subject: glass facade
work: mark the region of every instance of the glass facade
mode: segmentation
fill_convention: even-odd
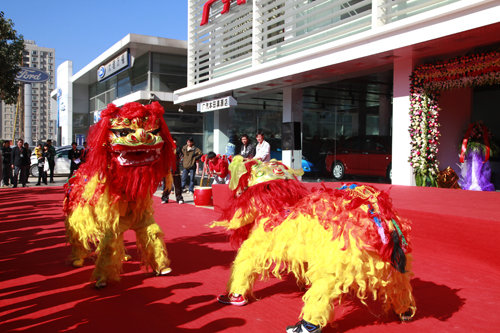
[[[150,91],[171,92],[186,86],[187,66],[185,55],[165,54],[148,52],[135,59],[132,66],[105,80],[89,86],[89,114],[83,115],[78,115],[79,119],[74,119],[75,125],[79,127],[81,123],[85,122],[86,126],[84,133],[93,122],[93,118],[88,117],[94,112],[102,110],[110,103],[117,99],[138,91]],[[211,151],[213,141],[209,141],[210,137],[204,134],[204,115],[196,112],[195,107],[191,106],[181,106],[175,105],[171,102],[160,101],[165,110],[164,118],[173,137],[177,139],[179,145],[184,145],[189,137],[193,137],[197,146],[208,150],[208,143]],[[137,101],[145,104],[149,101]],[[213,119],[211,131],[213,132]]]
[[[314,165],[315,172],[313,176],[322,176],[331,177],[335,180],[352,179],[350,180],[377,182],[390,182],[391,164],[392,80],[390,71],[341,81],[323,85],[303,88],[303,108],[302,140],[303,156]]]
[[[186,77],[187,69],[186,56],[152,53],[152,90],[157,91],[174,92],[172,91],[186,87],[187,83]]]
[[[301,139],[302,144],[303,164],[307,161],[313,164],[313,172],[305,175],[340,180],[345,179],[374,182],[389,182],[391,169],[392,75],[392,71],[388,71],[326,84],[302,88],[303,101],[302,130]],[[282,141],[282,123],[283,97],[281,93],[263,94],[252,98],[246,97],[238,97],[238,106],[227,111],[227,118],[223,119],[230,125],[224,130],[228,138],[234,135],[240,138],[242,134],[247,134],[255,144],[255,135],[258,130],[263,130],[266,139],[271,145],[271,154],[273,158],[281,159]],[[214,128],[204,128],[206,140],[211,137]],[[208,125],[213,123],[213,113],[208,112],[211,118],[205,118]]]
[[[89,87],[89,112],[99,111],[103,109],[114,100],[118,98],[123,97],[137,91],[145,90],[169,92],[182,88],[186,86],[186,73],[187,69],[186,56],[154,53],[145,53],[135,59],[133,66],[104,81],[98,82]],[[148,81],[149,73],[151,78],[151,82]]]

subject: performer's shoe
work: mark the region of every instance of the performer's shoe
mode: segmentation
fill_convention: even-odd
[[[242,296],[244,295],[229,293],[231,294],[225,295],[219,295],[217,298],[218,302],[225,304],[231,305],[242,306],[246,305],[249,301]]]
[[[321,333],[321,327],[308,322],[304,320],[301,320],[293,326],[289,326],[286,328],[286,332],[289,333]]]
[[[157,277],[158,276],[162,276],[167,275],[172,272],[172,269],[169,267],[162,269],[160,272],[156,272]]]
[[[413,311],[410,309],[406,311],[406,312],[399,314],[400,320],[403,322],[407,322],[412,320],[413,315]]]
[[[96,289],[101,289],[107,286],[107,284],[105,280],[103,279],[98,279],[100,280],[96,281],[95,286]]]
[[[123,258],[123,261],[128,261],[132,259],[132,256],[129,254],[125,254]]]
[[[84,259],[82,258],[78,259],[76,259],[72,261],[72,266],[76,268],[82,267],[84,263]]]

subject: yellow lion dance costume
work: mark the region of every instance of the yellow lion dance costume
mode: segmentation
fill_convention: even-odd
[[[231,242],[241,245],[233,264],[226,294],[218,297],[220,303],[245,306],[257,276],[267,277],[271,274],[279,278],[284,273],[293,273],[298,280],[309,287],[303,298],[304,304],[301,314],[302,320],[295,325],[287,327],[286,332],[318,332],[333,319],[335,301],[339,302],[344,294],[352,294],[364,303],[368,296],[383,302],[386,312],[391,308],[404,320],[408,320],[415,314],[416,308],[410,283],[411,255],[408,234],[411,228],[408,221],[401,219],[394,211],[388,194],[366,185],[358,186],[354,184],[337,189],[323,189],[310,194],[296,178],[297,172],[274,160],[268,163],[252,160],[246,162],[238,155],[230,165],[231,177],[230,188],[235,194],[235,201],[225,213],[222,221],[214,222],[214,226],[223,226],[231,231]]]
[[[91,127],[87,140],[90,150],[86,161],[65,186],[66,194],[63,207],[66,217],[65,222],[68,240],[72,250],[71,258],[73,266],[81,267],[93,248],[97,245],[97,258],[93,275],[97,288],[105,287],[108,281],[118,281],[125,253],[123,242],[123,233],[129,229],[135,230],[138,248],[142,256],[142,264],[149,267],[159,275],[168,274],[171,270],[162,231],[153,219],[152,196],[162,178],[168,176],[175,167],[174,144],[167,126],[163,118],[164,109],[156,102],[149,105],[142,105],[138,103],[127,103],[121,109],[111,104],[102,112],[100,121]]]

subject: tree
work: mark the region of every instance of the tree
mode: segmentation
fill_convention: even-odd
[[[23,36],[18,34],[16,30],[13,29],[14,25],[12,20],[4,18],[4,13],[0,10],[0,98],[7,104],[15,104],[17,100],[19,84],[14,80],[19,71],[22,60],[24,47],[24,41]]]

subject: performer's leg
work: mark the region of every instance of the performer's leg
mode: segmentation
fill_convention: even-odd
[[[155,223],[153,218],[149,217],[144,226],[134,229],[136,233],[137,244],[141,255],[143,264],[150,267],[155,271],[157,275],[164,275],[171,272],[170,266],[170,262],[164,240],[164,235],[159,225]]]
[[[179,174],[174,174],[173,177],[173,183],[175,190],[176,201],[178,202],[183,201],[182,190],[181,182],[181,178]]]
[[[390,305],[394,311],[400,318],[403,321],[410,321],[415,314],[416,310],[416,304],[412,294],[412,288],[410,282],[411,277],[411,273],[406,273],[402,274],[398,272],[395,274],[395,278],[388,290],[388,297],[390,301]]]
[[[122,260],[124,257],[123,232],[117,238],[112,230],[108,230],[100,241],[98,248],[98,256],[96,262],[96,267],[93,273],[93,277],[96,281],[95,287],[100,288],[105,287],[108,281],[119,281],[122,264]]]
[[[245,297],[252,294],[253,286],[256,279],[259,275],[261,269],[266,266],[265,262],[261,262],[260,258],[267,258],[266,254],[261,252],[268,250],[255,245],[254,239],[261,237],[265,237],[265,233],[259,233],[259,235],[252,234],[241,246],[233,263],[230,280],[228,281],[227,290],[230,294],[239,294]],[[265,240],[261,239],[261,244],[265,244]]]
[[[304,306],[302,310],[302,314],[303,320],[309,323],[323,328],[333,318],[334,312],[334,300],[338,298],[343,292],[335,286],[336,280],[334,275],[325,273],[326,274],[315,274],[315,276],[310,276],[311,285],[309,289],[305,294],[303,298],[304,302]]]
[[[89,251],[85,249],[84,245],[78,240],[76,239],[72,239],[71,241],[70,239],[71,249],[71,258],[72,266],[75,267],[82,267],[84,263],[85,258],[89,256]]]

